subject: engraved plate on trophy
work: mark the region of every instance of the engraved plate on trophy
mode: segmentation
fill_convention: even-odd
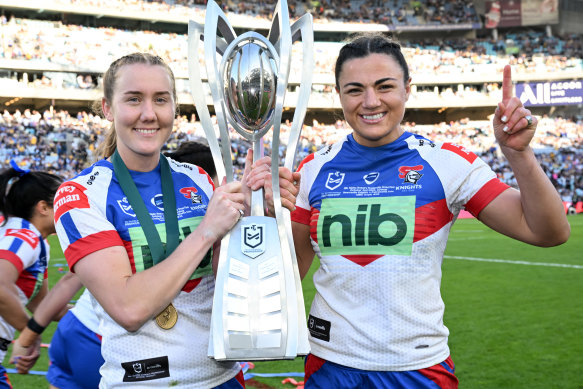
[[[253,145],[254,161],[263,157],[263,136],[272,130],[272,172],[277,172],[279,167],[280,127],[291,62],[292,43],[301,39],[302,67],[299,90],[286,150],[285,166],[292,171],[298,142],[311,90],[313,63],[313,31],[311,15],[306,14],[290,26],[287,4],[285,0],[279,2],[276,7],[271,28],[267,37],[255,32],[249,31],[237,36],[223,12],[214,1],[210,0],[207,7],[204,27],[191,20],[189,24],[189,74],[191,90],[198,114],[206,134],[220,181],[224,175],[229,183],[234,179],[229,134],[229,126]],[[292,359],[299,355],[306,355],[309,351],[304,303],[296,257],[292,239],[290,212],[281,206],[278,173],[272,175],[275,218],[264,216],[264,198],[262,189],[252,193],[250,216],[242,218],[222,241],[214,298],[209,347],[209,356],[219,360],[245,360]],[[207,105],[207,96],[199,62],[199,49],[203,49],[206,74],[218,125],[220,142],[217,138]]]

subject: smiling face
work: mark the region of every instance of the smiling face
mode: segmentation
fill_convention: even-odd
[[[173,86],[171,77],[164,66],[139,63],[122,65],[116,72],[115,84],[110,102],[104,98],[102,102],[103,111],[107,119],[114,123],[117,137],[117,150],[128,168],[132,170],[143,171],[150,171],[158,165],[160,150],[171,134],[175,115],[176,105],[173,95]]]
[[[390,143],[397,139],[403,132],[400,125],[405,113],[405,104],[409,97],[410,91],[410,79],[404,80],[404,73],[402,68],[392,56],[385,54],[374,53],[363,57],[350,59],[343,63],[338,79],[338,90],[345,119],[354,130],[353,134],[354,138],[359,144],[369,147],[376,147]]]

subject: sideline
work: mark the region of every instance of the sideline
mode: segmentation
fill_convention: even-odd
[[[454,259],[474,261],[485,262],[503,263],[512,264],[532,266],[557,267],[564,268],[583,269],[583,265],[577,265],[554,263],[535,262],[523,261],[519,260],[519,261],[496,259],[480,258],[460,256],[454,256],[444,255],[444,259]]]

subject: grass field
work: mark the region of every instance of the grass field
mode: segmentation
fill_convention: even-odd
[[[568,217],[572,228],[571,239],[562,246],[544,249],[534,247],[514,241],[489,230],[474,219],[459,220],[454,226],[448,245],[443,266],[442,294],[446,304],[445,323],[451,331],[449,342],[461,388],[480,389],[516,388],[535,389],[540,388],[583,389],[583,215]],[[259,362],[249,373],[265,374],[303,371],[303,360],[299,358],[292,361]],[[38,389],[48,387],[43,375],[24,376],[9,374],[15,389]],[[291,384],[281,385],[283,377],[269,378],[255,376],[247,388],[293,388]],[[303,282],[307,310],[315,292],[309,275]],[[53,264],[65,264],[56,240],[51,249]],[[35,367],[35,371],[46,371],[48,364],[45,349]],[[57,266],[51,268],[51,285],[59,278]],[[53,323],[42,338],[48,343],[55,327]],[[316,262],[310,272],[316,271]]]

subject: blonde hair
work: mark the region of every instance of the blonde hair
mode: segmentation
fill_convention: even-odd
[[[154,66],[158,65],[164,67],[170,77],[172,89],[172,96],[175,102],[177,102],[177,96],[174,73],[161,57],[148,53],[143,53],[137,52],[121,57],[113,62],[103,76],[103,96],[107,103],[111,105],[113,98],[114,91],[118,70],[125,65],[138,64],[145,64]],[[113,122],[107,133],[104,141],[97,147],[97,155],[102,158],[109,158],[115,151],[117,146],[115,126]],[[93,105],[94,111],[103,116],[101,101],[95,101]]]

